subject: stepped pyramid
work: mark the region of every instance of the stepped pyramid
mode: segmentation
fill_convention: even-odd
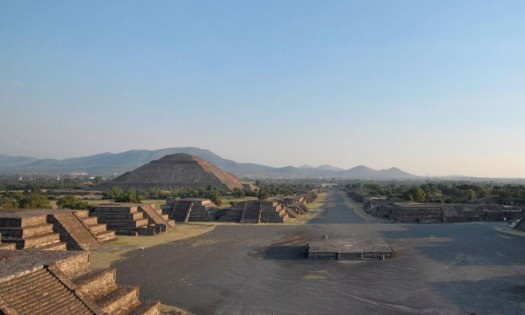
[[[97,270],[90,267],[88,252],[72,251],[30,251],[26,250],[12,251],[0,251],[0,314],[85,314],[154,315],[160,314],[160,305],[159,301],[144,302],[139,300],[139,287],[119,286],[116,282],[116,272],[114,268]]]
[[[162,213],[162,209],[155,209],[153,205],[145,204],[123,203],[110,203],[99,205],[93,208],[90,215],[97,218],[100,223],[106,224],[107,228],[121,235],[154,235],[171,230],[174,226],[175,222],[169,219],[169,216]]]
[[[141,189],[154,187],[159,188],[183,188],[181,189],[195,188],[206,189],[211,186],[221,191],[229,191],[235,188],[243,188],[244,181],[232,174],[224,171],[211,163],[199,157],[182,153],[178,154],[168,155],[140,167],[133,171],[124,174],[112,181],[100,187],[104,189],[114,186],[120,187],[124,189],[135,188]]]
[[[0,217],[0,231],[2,242],[7,243],[15,244],[16,249],[60,250],[66,250],[67,245],[60,240],[60,234],[55,232],[53,225],[47,222],[47,215],[38,213],[26,212],[22,212],[13,213],[2,213]]]
[[[287,220],[289,216],[283,205],[277,202],[262,200],[255,200],[251,201],[240,202],[234,205],[225,215],[220,218],[220,221],[227,222],[254,223],[283,223]]]
[[[213,221],[217,208],[215,204],[210,199],[194,198],[184,198],[182,199],[177,198],[173,199],[167,199],[166,205],[162,206],[162,213],[165,215],[169,215],[169,218],[174,220],[177,222],[204,222]]]
[[[16,249],[62,250],[90,250],[100,246],[104,242],[115,239],[115,231],[107,231],[105,224],[98,223],[97,218],[93,218],[89,217],[89,211],[85,210],[51,209],[40,209],[38,210],[21,210],[0,212],[0,232],[3,244],[0,245],[0,250],[5,245],[9,243],[15,245]]]

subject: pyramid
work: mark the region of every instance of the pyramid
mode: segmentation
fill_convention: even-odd
[[[126,173],[106,184],[107,187],[117,186],[124,189],[137,188],[135,189],[158,188],[170,189],[179,188],[184,189],[195,188],[206,189],[211,186],[221,191],[229,191],[235,188],[243,188],[244,181],[232,174],[224,171],[211,163],[199,157],[183,153],[178,154],[168,155],[156,160],[152,161],[130,172]]]

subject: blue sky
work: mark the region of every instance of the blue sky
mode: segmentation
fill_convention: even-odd
[[[185,146],[207,148],[226,158],[275,166],[327,164],[347,168],[362,164],[375,168],[399,167],[417,175],[465,175],[485,177],[525,177],[525,1],[116,1],[0,1],[0,154],[58,158],[74,157],[105,152]]]

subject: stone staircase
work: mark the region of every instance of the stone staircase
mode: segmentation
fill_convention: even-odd
[[[61,239],[67,243],[67,250],[90,250],[100,246],[100,242],[95,238],[84,224],[79,219],[74,213],[70,212],[58,213],[49,216],[49,220],[51,220],[56,229],[61,235]]]
[[[98,217],[89,217],[89,211],[85,210],[75,211],[74,214],[82,223],[97,240],[101,243],[107,242],[115,239],[115,231],[108,230],[106,224],[102,224],[98,222]]]
[[[116,282],[116,271],[114,268],[106,269],[94,269],[89,266],[89,258],[88,253],[83,253],[67,260],[57,262],[49,266],[49,270],[69,288],[97,313],[110,314],[158,314],[160,309],[160,303],[157,301],[144,303],[139,300],[139,291],[138,287],[118,286]]]
[[[143,213],[148,220],[149,226],[154,225],[157,229],[157,233],[165,232],[171,230],[175,225],[175,221],[169,219],[169,215],[163,214],[162,209],[155,209],[154,206],[147,204],[141,204],[138,206],[138,210]]]
[[[60,241],[60,233],[55,233],[53,229],[53,224],[47,223],[47,214],[32,215],[21,212],[17,213],[2,214],[5,216],[0,217],[0,228],[1,238],[3,243],[14,243],[17,249],[59,250],[66,250],[66,243]]]
[[[0,298],[4,300],[11,311],[4,312],[10,314],[62,314],[66,315],[71,314],[94,314],[87,306],[46,269],[42,268],[0,283]]]
[[[221,221],[228,222],[253,223],[284,223],[289,217],[285,207],[281,204],[277,202],[256,200],[251,201],[246,201],[235,204],[225,215],[220,218]]]
[[[288,214],[286,211],[284,206],[278,202],[262,201],[261,204],[260,221],[258,222],[265,223],[284,223],[288,218]]]
[[[139,291],[137,287],[118,286],[116,282],[116,274],[115,269],[98,270],[89,267],[89,252],[72,252],[10,251],[2,251],[0,255],[0,314],[106,314],[129,315],[133,314],[150,315],[160,315],[160,302],[156,301],[148,302],[139,301]]]
[[[14,243],[2,243],[0,238],[0,250],[15,250],[16,248],[16,244]]]
[[[246,202],[243,210],[242,215],[240,222],[241,223],[259,223],[261,218],[260,219],[261,211],[261,203],[259,202]]]
[[[166,205],[162,206],[162,213],[169,215],[169,218],[174,220],[177,222],[208,222],[213,220],[213,216],[212,213],[217,209],[214,203],[207,199],[193,198],[188,198],[186,199],[167,199]]]
[[[244,210],[248,203],[244,202],[234,204],[231,209],[227,210],[226,214],[219,219],[220,221],[225,222],[239,222],[241,221]]]

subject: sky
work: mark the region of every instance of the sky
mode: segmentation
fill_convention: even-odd
[[[525,177],[525,1],[444,0],[410,1],[307,1],[274,0],[264,1],[0,1],[0,154],[63,159],[107,152],[189,146],[208,149],[224,158],[273,166],[331,165],[343,168],[365,165],[377,169],[397,167],[416,175],[427,176]]]

